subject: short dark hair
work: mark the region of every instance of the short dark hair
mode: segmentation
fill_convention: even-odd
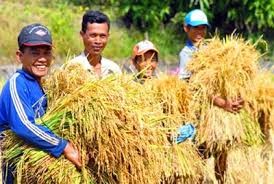
[[[23,53],[25,50],[27,46],[23,45],[21,45],[20,47],[19,45],[19,50]]]
[[[91,10],[87,11],[83,16],[82,21],[82,29],[80,29],[84,32],[86,32],[88,23],[92,24],[93,23],[107,23],[108,27],[108,30],[110,30],[110,21],[108,17],[108,16],[103,13],[99,11],[96,11]]]

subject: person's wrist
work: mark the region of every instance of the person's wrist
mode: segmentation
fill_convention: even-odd
[[[228,111],[233,111],[231,101],[229,100],[225,100],[225,102],[224,109]]]
[[[222,98],[218,96],[214,96],[213,99],[213,101],[214,105],[215,105],[222,108],[226,108],[227,102],[227,100],[225,100]]]
[[[69,152],[70,148],[70,142],[67,142],[67,143],[63,152],[63,154],[65,154]]]

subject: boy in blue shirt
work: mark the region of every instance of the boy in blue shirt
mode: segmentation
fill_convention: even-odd
[[[207,30],[210,25],[209,25],[207,17],[203,11],[198,9],[194,10],[190,11],[186,16],[184,20],[184,26],[183,28],[187,35],[188,40],[187,38],[186,44],[179,54],[179,78],[184,80],[188,80],[191,76],[191,72],[186,69],[187,64],[189,63],[191,59],[194,52],[198,51],[198,50],[206,36]],[[218,96],[214,96],[212,97],[211,97],[214,104],[215,105],[229,112],[234,113],[238,113],[241,109],[243,106],[244,102],[242,98],[239,98],[235,100],[229,100],[231,99],[226,100]]]
[[[207,30],[210,26],[206,14],[202,10],[196,9],[189,12],[186,16],[184,20],[184,24],[183,28],[187,35],[187,39],[186,44],[179,54],[179,78],[183,80],[189,80],[191,77],[191,72],[187,70],[186,66],[190,61],[194,52],[198,51],[199,47],[202,46],[204,40],[207,33]],[[212,100],[214,105],[219,107],[229,112],[233,113],[237,113],[243,108],[244,100],[240,97],[237,99],[231,100],[233,99],[225,99],[219,96],[209,96]],[[217,179],[222,183],[224,182],[224,174],[226,170],[227,164],[227,152],[223,151],[215,154],[215,174]],[[203,145],[201,145],[198,149],[203,150]]]
[[[22,29],[18,37],[18,44],[19,48],[16,53],[17,60],[22,64],[22,69],[17,71],[6,83],[3,88],[0,97],[0,132],[3,132],[4,130],[11,129],[14,133],[25,141],[49,153],[55,157],[58,157],[62,154],[80,169],[81,165],[80,155],[77,149],[68,141],[54,134],[47,128],[41,125],[35,124],[35,119],[41,117],[45,114],[47,107],[47,99],[45,94],[41,85],[41,79],[47,74],[53,58],[52,49],[52,38],[48,29],[44,26],[40,24],[31,24]],[[4,183],[12,183],[12,176],[10,175]]]
[[[199,46],[205,38],[209,25],[207,17],[204,12],[198,9],[195,9],[188,13],[185,18],[183,28],[187,35],[188,41],[187,39],[185,47],[181,50],[181,51],[179,55],[179,78],[182,79],[189,79],[191,75],[191,74],[186,68],[187,65],[191,59],[194,52],[198,50]]]

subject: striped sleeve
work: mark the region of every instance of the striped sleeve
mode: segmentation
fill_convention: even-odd
[[[19,74],[15,74],[10,80],[10,84],[9,88],[10,94],[10,128],[20,137],[26,141],[40,148],[41,149],[51,153],[53,156],[57,157],[61,155],[67,143],[67,141],[60,138],[54,134],[48,129],[44,126],[35,124],[35,113],[28,98],[28,94],[24,89],[23,84],[19,83],[17,78]]]

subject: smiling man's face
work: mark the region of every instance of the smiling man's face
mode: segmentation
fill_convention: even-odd
[[[184,29],[188,36],[188,37],[194,44],[197,43],[201,42],[205,37],[207,32],[207,26],[205,25],[201,25],[197,26],[184,26]]]
[[[39,80],[43,77],[48,74],[49,68],[52,62],[53,57],[52,50],[51,46],[42,45],[40,46],[26,46],[22,51],[18,50],[16,54],[18,59],[22,64],[22,68],[28,73],[34,77],[38,80]]]
[[[88,23],[87,28],[85,32],[81,31],[80,33],[82,37],[85,48],[85,52],[91,56],[96,56],[101,54],[107,43],[109,34],[109,28],[107,23]]]

